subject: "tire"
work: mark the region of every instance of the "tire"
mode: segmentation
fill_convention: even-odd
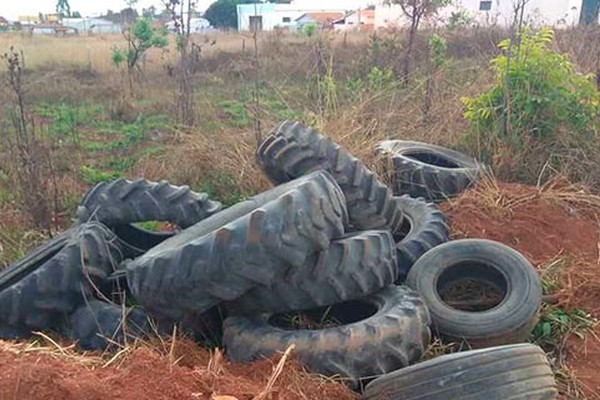
[[[362,399],[367,400],[445,400],[449,399],[476,400],[484,399],[489,400],[549,400],[556,399],[558,395],[553,373],[546,356],[539,347],[529,344],[519,344],[457,353],[440,357],[399,370],[374,380],[367,386]]]
[[[114,304],[96,300],[92,300],[78,308],[70,317],[67,324],[63,329],[63,334],[70,339],[78,341],[78,346],[84,350],[113,350],[117,347],[142,336],[147,335],[150,331],[149,318],[143,310],[135,308],[127,308]]]
[[[237,314],[251,314],[259,312],[279,313],[288,311],[317,308],[364,297],[379,291],[395,282],[397,276],[395,243],[389,231],[366,231],[332,243],[330,248],[310,256],[304,266],[292,270],[290,274],[268,287],[262,286],[255,287],[232,304],[230,309]]]
[[[132,225],[118,225],[112,229],[119,240],[123,253],[124,259],[134,259],[142,255],[149,250],[175,235],[175,232],[154,232]]]
[[[377,151],[391,155],[394,172],[392,187],[395,195],[402,195],[406,194],[416,198],[422,197],[430,201],[443,201],[456,196],[462,192],[478,179],[481,173],[481,167],[475,159],[453,150],[442,147],[419,142],[393,140],[380,143]]]
[[[439,335],[450,339],[465,340],[474,348],[485,347],[523,342],[528,339],[538,319],[538,312],[541,304],[542,292],[540,279],[532,266],[521,254],[507,246],[493,241],[474,239],[464,239],[443,244],[429,251],[415,263],[407,278],[407,284],[420,293],[430,311],[433,324]],[[453,283],[467,282],[468,279],[487,282],[488,288],[484,293],[489,295],[495,292],[501,297],[481,306],[471,300],[466,301],[459,307],[450,305],[443,300],[443,294],[446,289],[450,290]],[[478,308],[468,309],[469,306]]]
[[[37,269],[51,259],[64,248],[76,231],[75,227],[70,229],[53,238],[47,242],[32,251],[23,258],[5,268],[0,271],[0,292],[8,288],[29,274]]]
[[[62,319],[86,300],[96,289],[99,283],[107,277],[122,258],[115,235],[106,227],[98,223],[87,223],[69,231],[42,248],[38,249],[19,264],[28,266],[22,269],[12,266],[8,268],[0,287],[0,323],[3,327],[0,331],[7,332],[13,331],[18,332],[56,328]]]
[[[327,376],[338,375],[347,380],[350,386],[357,387],[370,377],[387,373],[406,366],[420,359],[430,342],[429,319],[428,312],[418,294],[404,286],[391,286],[378,293],[361,300],[339,304],[333,307],[329,314],[343,323],[349,324],[329,328],[310,330],[288,330],[271,325],[271,314],[262,314],[249,317],[228,317],[224,323],[224,345],[230,359],[239,362],[248,362],[269,356],[294,344],[295,352],[301,361],[314,371]],[[350,316],[355,317],[365,309],[373,308],[374,314],[356,322],[349,322],[346,318]]]
[[[429,203],[422,199],[416,199],[406,195],[394,198],[402,212],[404,217],[404,221],[402,225],[396,228],[392,233],[396,242],[398,277],[398,283],[404,282],[408,273],[416,261],[424,254],[431,249],[449,240],[449,228],[447,224],[445,215],[433,204]]]
[[[98,184],[85,195],[76,213],[77,223],[83,223],[93,219],[105,224],[111,228],[121,225],[154,220],[172,222],[183,228],[188,227],[220,211],[222,207],[221,203],[209,200],[207,194],[192,192],[188,186],[172,186],[167,181],[155,182],[141,179],[133,181],[119,179],[110,183],[104,182]]]
[[[339,184],[347,199],[350,222],[354,230],[384,229],[388,227],[401,217],[398,210],[392,200],[392,192],[388,187],[378,180],[376,176],[359,160],[328,138],[322,136],[312,129],[297,122],[285,121],[276,127],[259,147],[257,154],[258,159],[268,177],[275,183],[282,183],[297,178],[313,171],[323,169],[329,172]]]
[[[271,194],[239,204],[237,208],[201,222],[199,226],[193,227],[160,244],[128,265],[128,284],[135,297],[152,313],[177,320],[187,313],[201,313],[222,302],[236,299],[255,286],[262,285],[268,286],[285,274],[293,267],[301,267],[312,253],[329,248],[331,239],[343,236],[345,215],[344,198],[335,181],[321,172],[309,179],[300,179],[272,201],[261,202],[271,198]]]

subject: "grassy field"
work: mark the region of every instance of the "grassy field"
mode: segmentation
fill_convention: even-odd
[[[289,33],[261,33],[255,42],[249,34],[223,33],[193,37],[200,51],[190,82],[194,89],[195,124],[187,127],[177,123],[177,81],[174,72],[178,55],[173,36],[165,49],[151,49],[141,63],[141,69],[134,79],[134,93],[129,93],[125,69],[116,67],[110,57],[114,47],[126,48],[123,36],[36,37],[0,34],[0,53],[8,52],[11,46],[24,59],[21,94],[27,114],[27,131],[36,138],[31,155],[40,171],[39,188],[23,182],[23,167],[15,161],[15,112],[18,102],[3,65],[0,107],[0,269],[24,255],[30,247],[69,225],[81,196],[95,183],[119,177],[165,179],[203,191],[230,205],[270,185],[253,161],[258,139],[265,136],[274,124],[285,119],[300,119],[329,135],[378,171],[373,150],[378,141],[386,139],[419,140],[456,148],[489,161],[499,180],[539,185],[557,176],[570,178],[577,203],[600,209],[596,196],[582,199],[581,193],[598,192],[600,179],[597,122],[598,100],[594,77],[584,77],[600,69],[600,32],[593,30],[559,31],[547,46],[554,54],[567,54],[575,69],[562,68],[559,75],[542,76],[539,85],[556,80],[572,79],[563,91],[545,87],[544,96],[538,96],[537,86],[525,86],[524,99],[533,101],[530,126],[522,123],[525,118],[510,119],[504,137],[493,128],[485,129],[465,117],[465,98],[476,98],[499,84],[489,62],[502,53],[496,45],[510,33],[492,28],[421,33],[417,41],[410,77],[401,77],[407,41],[404,32],[318,34],[315,38]],[[34,221],[31,204],[47,206],[52,222],[42,228]],[[494,190],[490,200],[497,209],[507,198]],[[433,49],[430,38],[435,34],[443,38],[443,49]],[[539,129],[539,121],[556,120],[556,124]],[[583,93],[574,99],[568,93]],[[586,115],[579,107],[591,110]],[[558,312],[553,307],[546,315]],[[572,115],[561,112],[574,109]]]

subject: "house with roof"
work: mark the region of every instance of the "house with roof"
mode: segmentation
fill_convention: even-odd
[[[347,13],[341,18],[333,22],[333,26],[335,30],[373,30],[375,25],[375,6],[364,9],[353,10]]]
[[[347,10],[338,8],[329,8],[324,4],[304,4],[292,2],[290,4],[270,3],[237,4],[238,30],[245,31],[250,31],[273,30],[279,28],[296,28],[298,22],[303,23],[307,21],[322,23],[321,19],[324,19],[325,23],[333,17],[334,20],[340,18],[345,14]]]
[[[295,20],[295,24],[298,29],[302,29],[306,25],[312,24],[316,25],[320,29],[333,29],[333,23],[343,17],[344,13],[338,12],[309,12],[304,14]]]
[[[453,13],[459,12],[468,16],[476,24],[482,26],[488,25],[509,26],[513,23],[515,11],[515,0],[454,0],[451,5],[440,10],[436,17],[423,22],[422,27],[429,27],[445,23],[451,18]],[[561,27],[577,25],[581,19],[589,18],[589,10],[594,8],[590,4],[598,0],[530,0],[525,4],[524,15],[527,23],[534,26],[550,26]],[[375,6],[375,29],[395,27],[404,28],[409,26],[410,22],[403,12],[400,6],[388,4],[382,0]],[[598,21],[598,13],[590,17]]]
[[[1,16],[0,17],[0,32],[6,32],[9,30],[10,26],[10,25],[9,21],[5,18]]]

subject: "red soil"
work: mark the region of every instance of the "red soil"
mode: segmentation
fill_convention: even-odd
[[[103,400],[109,398],[125,400],[177,400],[190,399],[213,400],[219,396],[232,396],[239,400],[251,400],[264,389],[279,358],[242,366],[228,363],[222,359],[214,365],[217,358],[212,358],[212,367],[208,368],[211,355],[190,342],[178,342],[179,346],[171,358],[147,347],[136,349],[119,365],[89,367],[55,354],[43,354],[39,353],[19,354],[5,350],[0,352],[0,399],[39,400]],[[307,374],[294,360],[287,360],[283,371],[277,380],[272,392],[265,400],[311,400],[326,399],[349,400],[357,399],[357,395],[340,384]],[[0,349],[7,344],[0,341]],[[179,360],[174,366],[171,359]]]
[[[499,241],[521,251],[540,271],[554,261],[564,258],[566,267],[558,272],[564,287],[557,298],[566,307],[577,307],[591,313],[596,318],[600,318],[600,294],[599,225],[596,210],[556,201],[555,197],[541,193],[535,188],[514,184],[500,184],[496,190],[478,188],[466,193],[456,201],[442,206],[448,216],[455,238],[484,238]],[[584,341],[572,336],[567,343],[568,363],[581,383],[588,399],[600,399],[600,341],[593,335],[588,335]],[[596,337],[600,337],[600,326],[595,326]],[[481,194],[484,189],[487,196]]]

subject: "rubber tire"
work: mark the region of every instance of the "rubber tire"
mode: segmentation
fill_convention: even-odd
[[[292,270],[290,274],[268,287],[262,286],[255,287],[230,305],[230,309],[236,314],[251,314],[259,312],[279,313],[296,310],[316,308],[361,298],[379,291],[395,282],[397,278],[395,243],[389,231],[365,231],[331,243],[330,248],[310,256],[304,266]]]
[[[37,249],[19,265],[28,265],[28,267],[16,273],[19,269],[13,266],[9,267],[5,276],[11,275],[9,279],[5,279],[0,290],[0,323],[3,327],[0,331],[7,332],[13,331],[18,332],[56,328],[61,320],[81,304],[95,291],[99,283],[105,279],[123,258],[115,236],[108,228],[98,223],[88,223],[79,226],[49,243],[49,245]]]
[[[378,152],[391,155],[394,172],[392,187],[395,195],[402,195],[406,194],[416,198],[424,198],[430,201],[445,201],[460,194],[480,177],[482,168],[474,158],[450,149],[425,143],[409,141],[392,140],[381,142],[378,147]],[[430,162],[425,162],[409,156],[416,153],[426,154],[444,162],[446,166],[436,165]]]
[[[446,243],[432,249],[417,261],[408,275],[407,284],[420,293],[429,309],[435,329],[440,336],[453,340],[465,340],[474,348],[486,347],[524,342],[528,339],[537,321],[542,297],[542,289],[540,279],[530,262],[518,252],[503,244],[487,240],[475,239],[464,239]],[[441,299],[437,288],[443,273],[454,266],[465,262],[482,264],[491,267],[501,274],[506,284],[506,296],[500,304],[489,310],[473,312],[460,310],[450,306]],[[467,271],[467,277],[475,273]]]
[[[72,228],[62,233],[36,248],[21,259],[5,268],[0,271],[0,292],[16,283],[24,277],[42,266],[64,248],[76,231],[76,228]]]
[[[313,171],[323,169],[328,171],[336,180],[347,198],[350,221],[353,230],[383,229],[388,227],[401,217],[398,210],[392,200],[392,191],[384,184],[359,160],[328,138],[322,136],[314,130],[297,122],[285,121],[277,126],[262,143],[257,152],[257,157],[265,172],[272,182],[279,184],[297,178]]]
[[[346,211],[343,195],[335,181],[321,172],[310,179],[302,179],[294,184],[282,195],[259,206],[260,200],[247,206],[254,209],[229,223],[230,214],[217,215],[200,223],[213,229],[209,233],[189,238],[189,231],[185,236],[181,233],[157,246],[128,265],[128,284],[133,294],[151,313],[176,320],[180,319],[187,313],[201,313],[222,302],[236,299],[257,285],[271,285],[277,278],[286,275],[291,267],[302,267],[311,253],[328,248],[332,239],[343,236]],[[203,229],[191,227],[192,231],[197,233]],[[237,217],[237,211],[232,209],[231,214]],[[246,212],[246,206],[242,203],[240,207]],[[271,195],[261,197],[267,200]]]
[[[155,220],[172,222],[184,229],[220,211],[222,207],[221,203],[210,200],[207,194],[192,192],[188,186],[172,186],[167,181],[155,182],[141,179],[130,181],[121,178],[110,183],[104,182],[99,183],[85,195],[76,213],[77,223],[83,223],[93,219],[99,221],[112,228],[119,225]]]
[[[552,370],[545,354],[539,347],[531,344],[510,345],[469,351],[443,356],[399,370],[379,378],[368,384],[362,398],[364,400],[445,400],[450,399],[473,400],[551,400],[559,397]]]
[[[127,308],[111,303],[96,300],[92,300],[77,309],[70,317],[67,324],[63,329],[63,334],[67,337],[78,342],[78,346],[84,350],[107,350],[112,351],[125,344],[150,333],[150,326],[148,316],[141,308]]]
[[[375,306],[378,310],[375,314],[363,320],[345,325],[318,330],[286,330],[269,324],[270,314],[262,314],[249,317],[230,317],[225,320],[223,342],[229,358],[237,362],[248,362],[272,355],[277,352],[286,350],[291,344],[295,345],[295,353],[302,362],[313,371],[328,376],[338,375],[347,380],[350,386],[356,388],[367,378],[387,373],[406,366],[420,359],[429,344],[430,336],[428,311],[417,293],[404,286],[393,286],[359,301]]]
[[[111,229],[114,231],[118,238],[122,249],[124,258],[129,259],[134,259],[144,254],[152,248],[156,246],[175,235],[175,232],[156,232],[147,230],[134,225],[120,225]]]
[[[403,225],[396,228],[392,233],[395,238],[399,238],[396,244],[398,275],[398,283],[404,282],[408,273],[416,261],[425,253],[435,247],[449,240],[449,229],[445,215],[441,212],[435,204],[427,202],[423,199],[416,199],[407,195],[394,198],[402,212],[404,219]]]

